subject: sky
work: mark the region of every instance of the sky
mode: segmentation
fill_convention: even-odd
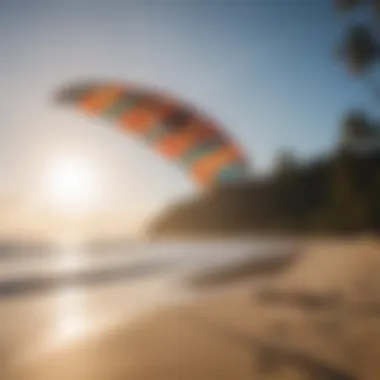
[[[307,158],[330,149],[335,144],[340,118],[346,109],[367,104],[369,97],[362,84],[351,79],[334,59],[333,50],[342,25],[332,9],[332,0],[187,0],[77,0],[73,1],[3,0],[0,4],[0,103],[0,189],[5,199],[16,199],[19,207],[40,210],[44,200],[44,174],[54,170],[54,162],[69,156],[96,167],[97,179],[92,181],[97,193],[97,213],[120,214],[131,229],[149,219],[171,202],[193,194],[197,190],[185,174],[135,141],[100,127],[95,127],[86,118],[55,106],[50,96],[59,86],[83,78],[107,78],[163,87],[185,100],[193,103],[218,120],[241,144],[252,164],[253,172],[269,171],[279,148],[291,148],[301,157]]]

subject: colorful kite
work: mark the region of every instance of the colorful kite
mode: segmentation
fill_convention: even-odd
[[[109,82],[89,82],[75,84],[59,90],[56,95],[55,100],[59,105],[69,104],[91,116],[106,120],[113,126],[145,142],[150,148],[184,168],[195,181],[205,187],[211,187],[237,181],[246,178],[248,171],[248,167],[242,151],[227,134],[222,127],[201,112],[162,91],[156,90],[150,90],[139,86]]]

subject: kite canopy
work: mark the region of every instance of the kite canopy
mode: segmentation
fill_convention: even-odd
[[[210,187],[233,182],[246,178],[248,171],[248,166],[241,150],[227,134],[220,125],[199,111],[162,91],[151,90],[135,85],[110,82],[99,82],[92,81],[74,84],[58,90],[55,97],[55,102],[60,105],[71,105],[90,116],[105,120],[115,127],[143,141],[152,149],[181,167],[198,183],[205,187]]]

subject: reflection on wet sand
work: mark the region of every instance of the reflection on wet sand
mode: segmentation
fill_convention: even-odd
[[[77,289],[74,287],[64,289],[57,297],[54,308],[56,313],[56,327],[53,328],[52,341],[59,343],[80,338],[85,332],[85,330],[89,328],[89,319],[85,312],[85,294],[82,289]]]
[[[60,291],[53,302],[52,307],[55,313],[55,324],[52,328],[51,341],[57,343],[73,340],[81,337],[89,326],[89,319],[86,315],[85,310],[86,295],[83,289],[78,288],[69,285]],[[63,272],[68,272],[75,273],[86,265],[86,257],[77,245],[64,245],[63,243],[57,253],[56,265],[59,270]]]

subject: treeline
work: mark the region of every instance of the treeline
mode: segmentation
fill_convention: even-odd
[[[374,150],[358,152],[342,148],[330,156],[300,165],[284,166],[272,176],[255,180],[215,191],[201,197],[172,206],[154,220],[149,229],[150,235],[201,235],[250,232],[297,233],[327,233],[380,232],[380,150]]]
[[[234,187],[222,189],[197,199],[189,200],[168,209],[151,223],[149,233],[154,235],[167,234],[220,234],[242,232],[338,233],[349,234],[355,232],[380,232],[380,123],[378,115],[380,95],[379,69],[380,65],[380,0],[335,0],[331,2],[338,13],[337,21],[341,21],[344,32],[333,53],[355,79],[363,79],[374,96],[375,104],[374,109],[350,110],[343,116],[339,142],[332,155],[307,163],[298,163],[292,152],[282,152],[277,156],[277,172],[266,178],[256,178],[247,183]]]

